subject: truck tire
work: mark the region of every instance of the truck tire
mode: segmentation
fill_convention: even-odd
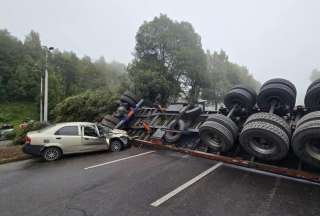
[[[235,85],[232,89],[242,89],[250,93],[252,97],[254,100],[255,101],[256,101],[257,93],[254,89],[248,86],[247,86],[240,84],[239,85]]]
[[[308,87],[307,91],[314,86],[320,83],[320,79],[316,79],[318,80],[313,81]]]
[[[294,152],[301,160],[310,165],[315,167],[320,168],[320,120],[313,120],[300,125],[295,131],[292,138],[292,145],[291,145]]]
[[[250,92],[241,88],[236,88],[232,89],[226,94],[224,98],[224,102],[225,106],[229,109],[232,109],[235,104],[236,106],[236,104],[240,106],[240,108],[244,108],[247,110],[251,110],[252,108],[255,104],[255,99],[252,97]]]
[[[318,83],[314,85],[307,91],[304,102],[306,107],[312,110],[320,110],[320,83]]]
[[[299,120],[298,121],[296,125],[296,129],[297,128],[304,124],[305,123],[316,120],[320,120],[320,111],[315,111],[310,113],[309,113],[305,115]]]
[[[164,137],[165,141],[167,141],[169,143],[173,143],[179,140],[182,135],[182,133],[166,131]],[[185,125],[184,121],[180,119],[181,120],[176,121],[176,120],[171,121],[168,125],[167,128],[170,129],[183,131],[185,129]]]
[[[183,115],[184,118],[192,119],[196,118],[201,115],[202,111],[202,108],[199,106],[195,106],[197,107],[194,107],[186,111]]]
[[[289,138],[285,131],[279,127],[270,123],[264,122],[254,121],[256,122],[251,122],[245,125],[240,135],[239,140],[242,147],[251,155],[263,160],[268,161],[275,161],[283,159],[287,154],[289,150]]]
[[[117,124],[121,121],[117,118],[111,115],[106,115],[106,117],[105,115],[103,119],[106,121],[108,121],[116,125]]]
[[[291,88],[286,85],[278,83],[271,83],[267,85],[266,85],[261,88],[257,99],[257,103],[260,109],[265,112],[269,112],[271,105],[271,101],[275,99],[278,103],[278,105],[275,109],[275,113],[279,115],[283,115],[291,110],[292,110],[295,105],[295,103],[296,97],[294,92]]]
[[[136,102],[132,99],[129,97],[125,95],[122,95],[120,99],[121,102],[126,103],[130,105],[130,107],[135,107],[136,106]]]
[[[112,129],[121,121],[119,119],[115,117],[110,115],[106,115],[106,117],[105,115],[101,122],[101,124]]]
[[[111,129],[114,129],[116,125],[116,124],[106,121],[103,121],[102,119],[101,123],[102,125]]]
[[[221,124],[217,122],[211,121],[205,121],[199,128],[200,138],[203,143],[208,147],[213,150],[219,152],[226,152],[230,150],[233,146],[234,144],[234,140],[232,132],[226,127]]]
[[[291,138],[291,129],[288,123],[282,118],[272,113],[259,112],[261,113],[256,113],[252,115],[246,120],[245,125],[251,122],[266,122],[275,125],[285,131],[289,138],[290,136]]]
[[[125,96],[131,99],[136,103],[138,103],[140,99],[139,97],[130,91],[126,91],[122,94]]]
[[[273,78],[275,79],[271,79],[265,82],[261,87],[262,89],[265,85],[266,86],[270,84],[280,84],[288,86],[293,91],[296,96],[297,92],[296,88],[294,84],[288,80],[281,78]]]
[[[236,139],[238,136],[239,129],[235,122],[233,120],[229,118],[224,115],[220,114],[212,114],[211,116],[210,114],[206,120],[207,121],[213,121],[221,124],[225,127],[229,129],[229,132],[230,130],[232,134],[234,139]]]

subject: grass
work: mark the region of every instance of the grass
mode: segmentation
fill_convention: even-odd
[[[22,121],[27,120],[38,120],[39,116],[38,115],[38,108],[36,103],[30,102],[3,102],[5,103],[0,103],[0,124],[3,123],[10,123],[14,125],[15,126],[20,125]]]

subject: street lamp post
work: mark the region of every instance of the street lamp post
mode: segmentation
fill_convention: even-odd
[[[40,122],[43,122],[43,74],[41,69],[40,72]]]
[[[46,51],[45,56],[45,65],[44,82],[44,99],[43,118],[43,122],[47,123],[48,121],[48,53],[55,48],[52,47],[47,48],[49,49],[45,48]],[[42,85],[42,80],[41,83]]]

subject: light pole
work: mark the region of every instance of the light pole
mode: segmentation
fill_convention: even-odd
[[[42,122],[43,122],[43,73],[41,69],[39,70],[38,68],[37,72],[40,72],[40,116],[39,121]],[[36,63],[35,67],[38,66]]]
[[[46,46],[45,49],[45,65],[44,82],[44,100],[43,117],[43,122],[47,123],[48,121],[48,54],[52,49],[53,51],[54,47],[49,47],[48,50]],[[41,78],[41,83],[42,85],[42,81],[43,82]]]

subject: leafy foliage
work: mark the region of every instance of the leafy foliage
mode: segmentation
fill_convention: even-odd
[[[89,91],[75,96],[69,97],[60,103],[56,106],[53,112],[56,122],[82,121],[97,121],[101,119],[105,114],[115,111],[116,107],[116,101],[119,97],[119,94],[112,92],[107,89],[103,90]]]
[[[207,54],[208,70],[208,77],[209,85],[203,89],[202,94],[202,98],[207,100],[212,103],[216,105],[216,106],[223,101],[223,97],[232,86],[239,84],[243,84],[251,87],[256,90],[258,90],[261,84],[253,78],[253,77],[248,71],[246,67],[237,65],[237,64],[230,62],[227,55],[224,51],[216,52],[215,51],[212,55],[208,50]]]
[[[0,103],[0,124],[3,123],[10,123],[16,126],[17,125],[24,121],[28,121],[32,119],[38,119],[39,117],[37,110],[37,104],[30,102],[20,101],[22,102],[4,102]]]
[[[71,96],[80,94],[88,90],[94,90],[107,88],[112,91],[117,91],[126,88],[130,85],[126,70],[126,66],[118,62],[107,63],[103,57],[94,62],[87,56],[80,59],[72,52],[61,52],[57,49],[50,53],[41,43],[39,34],[33,31],[28,34],[23,42],[14,37],[6,30],[0,30],[0,101],[11,102],[21,101],[32,103],[37,110],[39,106],[40,90],[40,78],[44,71],[45,59],[45,53],[49,52],[48,60],[49,82],[49,111],[53,109],[58,103]]]
[[[160,93],[164,103],[169,98],[177,99],[182,91],[187,91],[194,96],[199,95],[199,90],[205,80],[206,64],[206,58],[202,48],[200,36],[194,30],[190,23],[173,21],[165,15],[160,15],[149,22],[145,22],[139,29],[136,35],[135,58],[129,68],[129,75],[134,84],[135,89],[145,98],[151,101]]]

